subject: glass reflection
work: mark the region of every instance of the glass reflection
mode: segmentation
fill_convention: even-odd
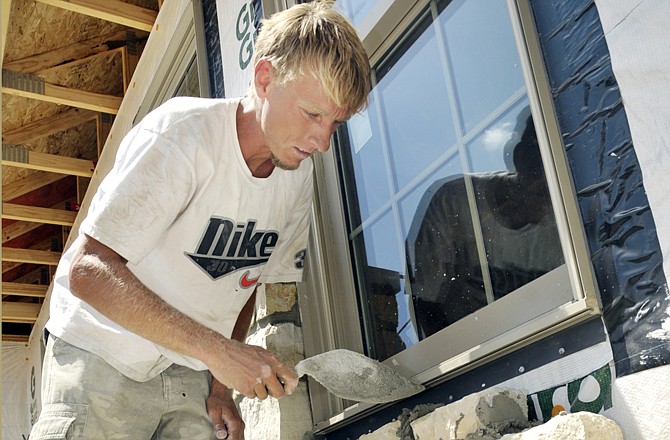
[[[377,117],[376,106],[374,96],[370,95],[369,106],[367,110],[353,116],[346,125],[349,148],[345,148],[342,152],[349,160],[351,167],[345,171],[350,176],[346,180],[349,198],[353,201],[350,205],[350,220],[354,228],[358,227],[361,223],[387,203],[391,195],[384,161],[379,124],[374,123]]]
[[[509,13],[505,1],[486,1],[456,0],[442,3],[448,4],[439,19],[445,34],[446,50],[455,88],[456,96],[464,131],[469,131],[524,85],[517,50],[509,20]]]
[[[436,181],[421,203],[426,209],[418,209],[407,242],[407,260],[414,315],[420,340],[431,335],[475,311],[519,288],[562,264],[563,258],[544,173],[536,135],[529,109],[525,107],[518,115],[514,131],[502,149],[510,170],[496,172],[476,173]],[[471,185],[476,201],[474,205],[468,196],[467,185]],[[475,226],[471,221],[474,207],[479,225]],[[482,253],[486,259],[486,264],[481,264]]]
[[[455,0],[431,2],[397,46],[373,69],[376,82],[367,112],[354,116],[338,134],[338,150],[348,212],[348,225],[356,269],[364,332],[369,355],[382,361],[495,301],[564,263],[534,128],[527,101],[505,0]]]
[[[412,325],[408,329],[409,316],[407,312],[407,300],[404,296],[404,282],[402,278],[403,264],[395,238],[396,232],[392,212],[388,211],[378,220],[366,228],[354,241],[356,259],[365,263],[359,267],[359,279],[361,283],[363,316],[371,356],[380,359],[384,359],[402,350],[407,346],[399,334],[403,333],[404,337],[410,344],[416,341]]]
[[[444,71],[440,57],[436,56],[439,51],[435,27],[427,24],[427,28],[422,34],[383,77],[377,88],[392,161],[392,168],[397,190],[401,189],[433,163],[455,143],[456,136],[454,131]],[[428,115],[439,115],[440,123]]]

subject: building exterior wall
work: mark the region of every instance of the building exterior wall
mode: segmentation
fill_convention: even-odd
[[[662,229],[663,210],[656,210],[663,202],[662,164],[667,163],[667,127],[658,124],[658,137],[634,135],[641,125],[629,126],[628,107],[640,105],[640,94],[619,90],[618,77],[612,67],[607,35],[616,35],[617,44],[625,44],[626,36],[614,32],[631,10],[640,11],[654,2],[571,0],[559,1],[531,0],[555,107],[575,188],[603,310],[602,316],[569,328],[434,387],[422,394],[374,412],[358,421],[319,435],[328,439],[356,438],[390,422],[405,409],[428,403],[450,403],[476,391],[503,384],[527,391],[530,416],[543,421],[557,404],[605,414],[621,424],[626,439],[661,439],[667,432],[669,423],[663,416],[669,412],[670,344],[667,334],[669,302],[667,283],[662,248],[659,238],[668,234]],[[312,422],[308,409],[299,401],[303,418],[297,420],[294,407],[272,409],[281,416],[274,420],[274,435],[281,439],[282,423],[307,428]],[[141,96],[139,89],[124,103],[127,116],[123,123],[115,124],[112,145],[104,149],[109,157],[129,126]],[[585,382],[599,386],[595,399],[582,401],[577,391]],[[153,57],[143,57],[138,68],[149,77],[159,61],[157,50]],[[604,33],[598,7],[616,9],[621,20],[608,21]],[[260,326],[254,336],[287,323],[281,309],[277,319],[264,321],[269,327]],[[250,426],[247,438],[268,438],[268,426]],[[217,65],[212,90],[221,92],[223,78]],[[188,2],[166,3],[180,15]],[[286,357],[297,359],[304,354],[294,346]],[[41,328],[31,338],[32,347],[39,347]],[[291,334],[300,329],[299,322],[289,320]],[[247,414],[261,414],[263,409],[246,406]],[[642,61],[656,55],[642,51],[636,54]],[[161,30],[173,29],[176,23],[162,21]],[[164,9],[158,19],[169,20],[169,9]],[[664,108],[646,94],[661,115]],[[41,359],[31,359],[39,372]],[[645,142],[641,148],[635,145],[641,138]],[[219,31],[210,28],[210,39]],[[211,8],[215,0],[202,2]],[[648,191],[654,195],[653,204],[647,196]],[[213,43],[213,52],[221,53]],[[282,410],[290,416],[281,418]]]

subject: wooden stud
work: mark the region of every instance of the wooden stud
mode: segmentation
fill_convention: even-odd
[[[61,174],[39,171],[23,178],[3,185],[2,188],[2,201],[9,201],[43,187],[68,177]]]
[[[94,163],[89,160],[79,159],[30,151],[28,155],[28,162],[14,161],[7,159],[2,159],[2,165],[5,165],[55,173],[87,177],[92,177],[94,170]]]
[[[50,265],[57,266],[62,254],[54,252],[28,249],[22,249],[2,247],[2,261],[11,262],[34,264]]]
[[[36,0],[38,2],[94,17],[144,31],[150,32],[157,17],[157,12],[150,9],[144,8],[117,0]]]
[[[71,108],[55,115],[35,121],[25,125],[3,133],[2,136],[2,142],[7,144],[22,145],[61,131],[78,126],[84,123],[95,119],[98,113],[93,111],[76,108]]]
[[[9,20],[10,12],[12,8],[12,0],[3,0],[1,8],[1,33],[0,37],[1,41],[0,54],[0,64],[4,59],[4,53],[6,44],[9,25]]]
[[[3,241],[2,242],[3,244],[18,237],[42,226],[43,225],[39,223],[18,221],[2,228]]]
[[[28,323],[32,324],[35,323],[41,310],[42,305],[35,303],[9,302],[2,301],[2,322],[21,323]]]
[[[10,95],[23,97],[48,102],[80,108],[114,114],[117,114],[122,101],[121,97],[84,91],[46,83],[44,85],[44,94],[21,90],[10,87],[2,86],[2,92]]]
[[[49,286],[45,285],[29,284],[24,283],[8,282],[2,282],[2,295],[8,295],[30,297],[45,298]]]
[[[97,138],[97,144],[98,158],[100,158],[101,154],[110,132],[112,127],[114,117],[109,114],[99,114],[96,120]]]
[[[111,47],[108,42],[126,41],[126,30],[122,30],[82,41],[63,47],[9,62],[3,64],[3,68],[13,71],[28,73],[34,73],[43,72],[57,66],[59,67],[70,60],[79,60],[86,59],[94,55],[104,53],[110,51]],[[140,31],[141,37],[145,38],[148,34]]]
[[[2,219],[7,219],[58,225],[65,226],[72,226],[76,217],[77,212],[54,209],[12,204],[3,202],[2,206],[3,210],[2,215]]]

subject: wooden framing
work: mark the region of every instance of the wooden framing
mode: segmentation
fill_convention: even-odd
[[[29,341],[29,337],[28,336],[20,335],[10,335],[2,333],[2,341],[5,342],[15,342],[26,343],[26,345]]]
[[[2,261],[46,265],[57,266],[60,259],[61,254],[56,252],[26,249],[22,249],[2,247]]]
[[[8,144],[21,145],[26,144],[46,136],[60,132],[64,130],[78,126],[84,123],[95,119],[98,113],[94,111],[76,108],[71,108],[52,116],[44,118],[6,132],[2,133],[2,142]]]
[[[97,112],[96,121],[96,129],[97,151],[98,158],[101,156],[104,145],[108,137],[111,130],[113,119],[111,115],[104,115]]]
[[[36,251],[58,253],[51,251],[51,240],[45,240],[30,247],[28,250],[32,251]],[[12,270],[25,263],[26,262],[20,261],[3,261],[2,268],[3,274]],[[13,282],[28,283],[32,283],[39,280],[39,276],[36,277],[26,276],[25,275],[13,280]],[[44,265],[44,263],[40,262],[39,263],[29,262],[32,264]],[[5,247],[2,249],[17,249],[15,248],[9,248]],[[34,271],[35,272],[41,271],[41,268]],[[34,224],[32,223],[25,223],[28,224]],[[48,267],[51,268],[52,264]]]
[[[35,0],[38,2],[94,17],[144,31],[150,32],[157,17],[157,12],[150,9],[144,8],[117,0]]]
[[[44,86],[44,94],[26,91],[10,87],[2,87],[2,92],[10,95],[28,98],[85,109],[113,114],[117,114],[122,101],[122,97],[91,92],[45,83]]]
[[[123,57],[122,72],[112,72],[124,75],[124,94],[139,57],[128,54],[128,46],[135,47],[136,37],[142,46],[153,29],[158,12],[119,0],[34,0],[43,11],[57,13],[56,7],[136,29],[135,33],[124,30],[109,33],[52,50],[44,46],[27,57],[6,63],[3,67],[17,74],[22,81],[28,81],[28,88],[8,80],[2,88],[2,92],[14,96],[71,107],[57,115],[36,121],[3,133],[3,144],[9,144],[11,153],[1,162],[5,166],[20,167],[38,171],[3,187],[2,219],[16,220],[3,229],[3,241],[16,248],[2,247],[3,268],[10,266],[21,266],[9,273],[11,282],[2,282],[3,305],[2,322],[35,324],[48,290],[46,277],[48,269],[49,282],[62,254],[45,249],[50,249],[48,241],[36,245],[32,242],[50,234],[52,227],[34,230],[45,223],[60,225],[64,243],[78,212],[42,207],[50,204],[32,196],[46,197],[47,193],[62,194],[54,189],[65,175],[76,176],[79,203],[95,171],[96,160],[85,160],[29,151],[19,148],[24,156],[14,156],[14,146],[22,146],[70,128],[96,120],[99,153],[107,138],[114,118],[106,115],[116,115],[123,101],[122,97],[76,89],[46,82],[37,75],[60,73],[64,69],[77,69],[78,64],[90,63],[101,57]],[[5,45],[12,0],[2,0],[2,49]],[[36,206],[29,206],[27,200],[37,199]],[[11,203],[14,198],[24,204]],[[17,248],[24,244],[32,249]],[[38,189],[52,184],[42,192]],[[120,58],[113,58],[117,66]],[[38,279],[40,284],[30,284]]]
[[[131,80],[136,68],[139,61],[139,57],[137,53],[137,48],[134,50],[129,50],[128,46],[123,46],[121,54],[122,54],[123,86],[124,84],[124,96],[127,91]]]
[[[0,36],[1,40],[0,55],[0,64],[5,64],[3,63],[4,57],[4,52],[6,44],[8,27],[9,23],[9,17],[11,9],[12,0],[2,0],[1,13],[2,18],[1,21],[1,32]]]
[[[9,201],[35,190],[55,182],[66,177],[62,174],[49,172],[40,171],[29,175],[21,179],[2,186],[2,201],[4,202]]]
[[[21,323],[27,323],[31,324],[35,323],[41,309],[41,304],[35,303],[13,302],[8,302],[2,301],[2,322]]]
[[[10,295],[17,296],[30,297],[45,298],[49,286],[45,285],[30,284],[13,282],[2,282],[2,295]]]
[[[98,58],[107,57],[120,57],[121,53],[125,46],[123,46],[118,48],[92,55],[86,58],[70,61],[66,63],[48,68],[40,71],[35,74],[40,75],[45,75],[51,72],[56,71],[60,69],[72,69],[79,65],[87,64],[93,61]]]
[[[2,219],[7,219],[48,224],[53,224],[63,226],[72,226],[78,212],[47,208],[12,204],[3,202],[2,206],[3,210],[2,215]]]
[[[14,161],[7,159],[2,159],[2,165],[12,166],[41,171],[45,171],[53,173],[79,176],[84,177],[93,177],[95,163],[93,161],[48,154],[30,151],[28,155],[28,162]]]
[[[26,73],[35,73],[42,72],[56,66],[60,67],[64,63],[71,60],[84,60],[92,56],[115,50],[107,43],[115,41],[125,41],[127,38],[126,31],[123,30],[82,41],[63,47],[39,54],[5,63],[3,67],[9,70]],[[142,38],[148,35],[144,32],[138,32],[137,38]]]
[[[2,233],[3,237],[2,242],[3,244],[7,242],[31,231],[41,226],[39,223],[18,221],[7,226],[2,228]]]
[[[55,266],[37,266],[38,268],[12,281],[16,283],[27,284],[33,284],[37,283],[40,284],[43,279],[43,273],[46,268],[49,274],[48,276],[48,280],[52,281],[53,277],[53,273],[55,272]]]

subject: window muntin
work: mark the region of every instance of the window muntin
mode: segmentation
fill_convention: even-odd
[[[374,66],[375,85],[367,113],[354,117],[337,137],[349,224],[349,236],[357,278],[366,345],[370,356],[384,360],[462,320],[472,320],[473,313],[509,295],[530,295],[525,285],[560,267],[564,261],[536,139],[531,150],[538,159],[522,179],[513,160],[512,149],[524,136],[535,139],[526,91],[506,1],[457,0],[450,2],[433,2],[386,57]],[[547,309],[572,299],[564,290]]]

